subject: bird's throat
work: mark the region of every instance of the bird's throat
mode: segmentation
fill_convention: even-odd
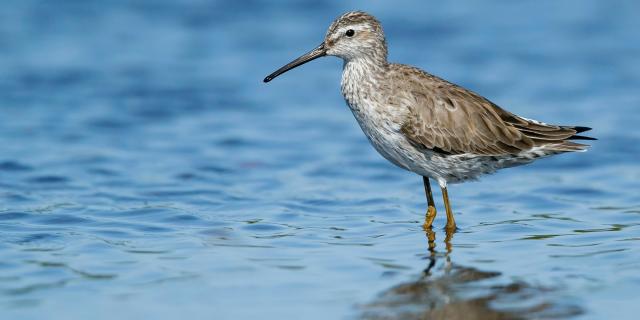
[[[376,89],[386,73],[387,63],[382,63],[369,59],[355,59],[344,62],[341,83],[341,90],[344,97],[348,104],[353,107],[358,105],[365,99],[370,98],[371,93],[376,91]]]

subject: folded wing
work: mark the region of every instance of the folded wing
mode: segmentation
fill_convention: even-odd
[[[584,127],[560,126],[547,124],[517,116],[503,109],[486,99],[468,90],[425,73],[425,80],[414,84],[409,94],[409,112],[401,129],[404,135],[416,146],[448,154],[461,154],[466,153],[478,155],[493,156],[515,154],[539,147],[559,152],[584,150],[588,146],[566,140],[585,139],[594,139],[587,137],[579,136],[575,134],[591,129]]]

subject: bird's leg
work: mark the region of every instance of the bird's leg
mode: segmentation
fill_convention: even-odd
[[[428,229],[431,228],[433,221],[436,216],[436,210],[435,203],[433,199],[432,191],[431,190],[429,178],[423,176],[423,181],[426,197],[427,197],[428,207],[425,218],[425,222],[423,226],[424,229]]]
[[[456,225],[454,217],[450,204],[447,191],[446,184],[441,184],[441,189],[446,211],[447,218],[446,229],[451,231],[455,231],[456,227]]]

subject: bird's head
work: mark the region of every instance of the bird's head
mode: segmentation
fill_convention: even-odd
[[[303,64],[323,56],[337,56],[348,62],[354,60],[362,59],[378,63],[386,63],[387,55],[387,49],[384,34],[381,25],[376,18],[369,14],[361,11],[354,11],[345,13],[334,21],[328,29],[323,42],[317,47],[289,63],[265,78],[263,82],[269,82],[274,78],[285,72]]]

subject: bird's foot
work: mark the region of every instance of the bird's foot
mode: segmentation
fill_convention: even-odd
[[[432,225],[433,222],[436,216],[436,208],[433,206],[429,206],[425,217],[425,221],[423,225],[423,229],[431,229]]]
[[[458,230],[457,226],[456,226],[455,222],[450,223],[450,221],[447,221],[447,223],[444,228],[447,233],[452,233]]]

